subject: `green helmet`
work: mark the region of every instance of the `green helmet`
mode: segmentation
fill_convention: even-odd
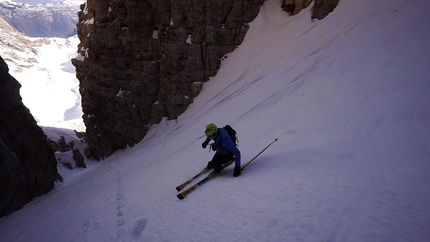
[[[206,136],[210,136],[214,135],[217,131],[217,126],[215,124],[211,123],[212,124],[208,124],[205,129],[204,132]]]

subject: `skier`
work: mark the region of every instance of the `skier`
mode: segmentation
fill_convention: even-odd
[[[202,144],[202,148],[205,149],[209,143],[210,140],[213,140],[212,149],[217,151],[210,162],[208,162],[207,169],[214,169],[214,172],[219,173],[223,169],[222,165],[233,159],[235,160],[235,166],[233,176],[236,177],[241,174],[241,154],[239,150],[236,146],[232,139],[224,128],[217,128],[215,124],[211,123],[206,126],[204,132],[207,138]]]

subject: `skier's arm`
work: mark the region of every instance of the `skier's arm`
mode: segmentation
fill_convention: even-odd
[[[202,144],[202,148],[205,149],[207,146],[210,140],[210,139],[208,136],[206,139]]]

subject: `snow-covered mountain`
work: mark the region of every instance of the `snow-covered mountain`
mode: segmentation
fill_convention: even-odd
[[[76,34],[76,24],[78,21],[78,16],[77,14],[80,10],[80,5],[86,1],[82,1],[71,0],[61,1],[39,4],[31,4],[13,1],[11,0],[0,0],[0,16],[4,18],[7,22],[20,31],[31,37],[61,37],[66,38]]]
[[[22,209],[0,219],[0,238],[5,241],[265,241],[352,241],[428,242],[430,237],[430,126],[430,47],[430,2],[426,0],[341,0],[337,8],[322,21],[311,21],[309,8],[292,18],[279,9],[279,0],[268,0],[262,7],[258,17],[253,21],[242,45],[224,60],[218,74],[205,84],[199,96],[177,120],[166,120],[152,127],[142,142],[131,148],[120,151],[81,173],[68,176],[50,193],[33,201]],[[204,126],[213,122],[220,126],[228,123],[238,130],[243,165],[275,138],[280,138],[236,178],[232,178],[232,167],[225,169],[220,176],[210,181],[182,201],[177,200],[175,187],[202,169],[213,154],[201,148]]]
[[[21,83],[22,87],[20,91],[24,102],[41,126],[51,126],[75,129],[81,131],[85,129],[82,120],[82,112],[80,103],[79,84],[78,80],[76,79],[74,66],[71,63],[71,59],[76,56],[76,52],[79,41],[76,35],[68,38],[32,38],[24,35],[15,29],[0,17],[0,54],[9,67],[9,73],[13,76]]]

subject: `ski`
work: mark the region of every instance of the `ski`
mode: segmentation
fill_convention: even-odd
[[[189,195],[192,192],[197,189],[197,188],[205,183],[210,179],[214,177],[216,173],[212,171],[210,174],[191,187],[182,192],[177,195],[177,198],[182,200],[183,199]]]
[[[189,194],[205,183],[209,180],[213,178],[218,174],[213,171],[210,173],[204,178],[194,185],[182,192],[177,195],[178,199],[182,199],[181,200],[188,196]],[[230,160],[230,161],[223,165],[223,169],[224,168],[228,166],[234,162],[234,160]]]
[[[188,184],[192,183],[195,179],[206,173],[210,171],[210,169],[206,168],[205,167],[202,171],[191,178],[175,188],[177,189],[175,190],[180,191],[185,188]]]

